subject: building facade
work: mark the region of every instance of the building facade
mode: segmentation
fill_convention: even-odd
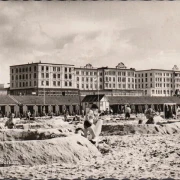
[[[136,77],[135,81],[136,83],[135,88],[143,90],[145,96],[172,96],[177,93],[180,89],[180,72],[176,65],[174,66],[172,70],[153,69],[147,70],[136,71]]]
[[[76,94],[76,96],[78,92],[77,89],[74,89],[75,85],[74,82],[74,65],[60,64],[43,63],[39,62],[39,63],[24,64],[22,65],[10,66],[10,84],[11,94],[14,95],[45,95],[43,94],[50,95],[63,95],[64,91],[67,94]]]
[[[46,95],[54,96],[71,95],[87,95],[104,94],[108,96],[172,96],[180,91],[180,72],[176,65],[172,70],[153,69],[136,71],[133,67],[128,69],[121,61],[117,66],[113,68],[107,67],[100,67],[96,68],[89,64],[83,67],[75,67],[74,65],[64,64],[60,64],[44,63],[38,62],[40,63],[34,63],[10,66],[10,95],[40,95],[38,96]]]

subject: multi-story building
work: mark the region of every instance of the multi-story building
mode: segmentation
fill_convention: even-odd
[[[73,65],[64,64],[60,64],[44,63],[39,62],[39,63],[24,64],[15,66],[10,66],[10,89],[12,95],[28,95],[32,94],[39,95],[59,95],[70,94],[77,95],[81,90],[81,95],[102,93],[108,95],[142,95],[142,90],[135,90],[135,69],[132,68],[128,69],[126,67],[123,63],[120,63],[114,68],[103,67],[99,68],[93,68],[91,64],[87,64],[86,66],[78,68]]]
[[[178,92],[180,88],[180,72],[177,67],[178,66],[173,66],[175,67],[171,70],[153,69],[146,70],[136,71],[136,80],[135,78],[136,85],[135,89],[140,89],[144,91],[144,95],[151,96],[173,96],[177,90]]]
[[[44,63],[38,62],[40,63],[22,64],[23,65],[10,66],[10,84],[11,94],[16,95],[31,95],[29,94],[42,95],[44,94],[49,95],[62,95],[65,91],[66,93],[67,94],[77,94],[78,92],[73,88],[75,87],[74,80],[74,65],[64,64],[60,64]]]
[[[142,95],[142,91],[140,90],[136,90],[135,87],[135,69],[133,68],[127,69],[125,65],[123,63],[119,63],[116,67],[116,68],[103,67],[97,68],[93,68],[91,64],[87,64],[86,66],[78,68],[75,68],[76,73],[75,74],[76,84],[76,88],[80,89],[81,90],[81,94],[85,95],[89,94],[93,94],[102,93],[108,95]]]

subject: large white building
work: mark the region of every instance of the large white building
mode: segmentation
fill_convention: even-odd
[[[153,69],[136,71],[134,68],[127,68],[123,63],[119,63],[115,68],[106,67],[102,67],[94,68],[90,63],[83,67],[75,67],[74,65],[64,64],[43,63],[39,62],[40,63],[34,63],[10,66],[10,93],[13,95],[32,95],[30,94],[39,95],[55,95],[53,96],[62,95],[76,95],[81,93],[81,95],[96,94],[100,93],[101,94],[121,96],[143,96],[141,95],[150,96],[171,96],[180,90],[180,72],[176,65],[172,70]]]
[[[172,70],[153,69],[146,70],[136,71],[136,89],[140,89],[144,91],[144,95],[149,96],[173,96],[175,93],[176,92],[180,90],[180,72],[176,65],[174,66]]]
[[[83,95],[94,93],[92,94],[103,93],[109,95],[142,95],[142,91],[137,91],[135,88],[135,69],[132,68],[128,69],[126,67],[123,63],[119,63],[115,68],[104,67],[94,68],[90,63],[83,67],[75,67],[74,65],[64,64],[60,64],[44,63],[38,62],[40,63],[34,63],[10,66],[10,91],[12,95],[28,95],[32,94],[41,95],[63,95],[63,93],[77,95],[80,90]]]
[[[61,64],[43,63],[39,62],[39,63],[24,64],[20,65],[10,66],[10,84],[11,94],[16,95],[27,95],[34,94],[43,95],[44,93],[53,95],[62,95],[63,91],[63,89],[70,90],[74,88],[75,87],[74,80],[74,65],[65,64]],[[70,93],[71,95],[71,91],[66,91]]]

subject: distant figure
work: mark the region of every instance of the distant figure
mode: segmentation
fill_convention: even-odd
[[[82,108],[82,115],[83,119],[84,117],[85,113],[84,115],[84,110]]]
[[[15,126],[14,122],[13,121],[14,115],[15,114],[11,113],[9,119],[6,121],[5,126],[6,127],[9,129],[13,129]]]
[[[130,119],[131,109],[129,105],[128,104],[125,108],[125,119],[129,120]]]
[[[31,113],[32,112],[28,111],[27,116],[28,120],[30,120]]]
[[[154,119],[155,114],[156,116],[156,112],[151,108],[150,108],[146,111],[145,115],[148,120],[147,120],[146,124],[155,124]]]

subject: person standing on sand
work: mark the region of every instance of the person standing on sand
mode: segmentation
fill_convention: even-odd
[[[129,105],[128,104],[125,108],[125,119],[129,120],[130,118],[131,109]]]
[[[96,135],[94,131],[94,128],[97,122],[99,117],[98,113],[98,109],[97,105],[93,104],[91,108],[85,117],[84,126],[84,135],[87,139],[88,133],[89,132],[91,136],[91,140],[94,141],[96,141]]]

